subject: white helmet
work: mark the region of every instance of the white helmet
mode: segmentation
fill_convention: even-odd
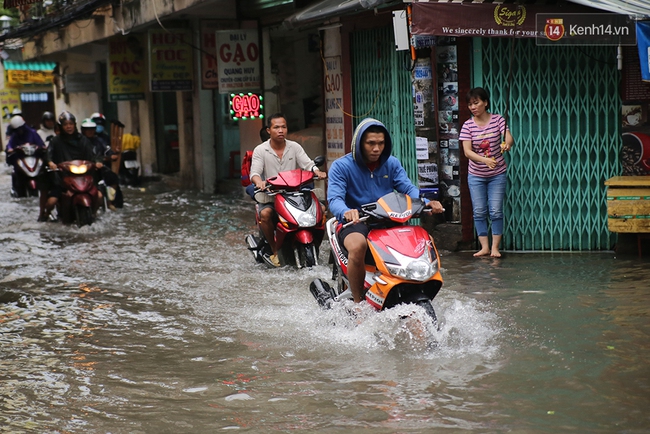
[[[97,125],[96,124],[92,119],[88,118],[87,118],[83,120],[81,126],[83,128],[96,128]]]
[[[25,125],[25,122],[22,116],[19,115],[13,116],[10,121],[10,125],[12,129],[17,129]]]

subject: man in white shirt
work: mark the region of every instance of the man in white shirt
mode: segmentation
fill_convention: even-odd
[[[259,189],[264,189],[266,185],[266,179],[276,176],[281,172],[298,168],[311,171],[320,179],[325,179],[327,174],[319,170],[312,159],[308,156],[300,144],[286,139],[287,129],[286,119],[283,114],[277,113],[270,116],[267,130],[270,135],[270,139],[257,146],[254,151],[251,164],[250,177],[252,184]],[[272,200],[259,199],[256,195],[257,202],[264,202],[260,207],[260,224],[265,237],[273,253],[268,259],[274,266],[279,267],[280,263],[277,257],[277,248],[274,237],[276,214]]]

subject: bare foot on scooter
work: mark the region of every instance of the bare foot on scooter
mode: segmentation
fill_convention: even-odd
[[[481,250],[477,252],[472,256],[476,257],[480,257],[490,255],[490,250],[486,249],[481,249]]]

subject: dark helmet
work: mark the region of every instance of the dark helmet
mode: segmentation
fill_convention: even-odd
[[[73,114],[68,111],[63,111],[59,116],[58,120],[59,124],[63,124],[64,121],[72,121],[76,126],[76,118]]]
[[[42,114],[41,123],[43,123],[48,120],[55,121],[56,121],[55,115],[52,112],[46,111]]]
[[[98,125],[105,125],[106,121],[106,119],[104,115],[98,112],[94,112],[90,117],[91,120],[93,121]]]

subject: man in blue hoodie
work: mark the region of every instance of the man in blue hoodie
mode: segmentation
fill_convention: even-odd
[[[339,241],[348,252],[348,277],[354,302],[358,303],[363,300],[363,295],[365,272],[365,259],[367,248],[367,237],[369,230],[367,225],[359,221],[359,210],[363,204],[374,202],[386,194],[396,191],[415,198],[419,198],[419,189],[412,184],[400,162],[396,157],[391,156],[392,144],[390,133],[380,121],[367,117],[357,127],[352,138],[352,151],[334,162],[329,170],[328,203],[330,210],[340,222],[354,222],[339,232]],[[439,201],[431,201],[426,204],[437,214],[445,211]]]

